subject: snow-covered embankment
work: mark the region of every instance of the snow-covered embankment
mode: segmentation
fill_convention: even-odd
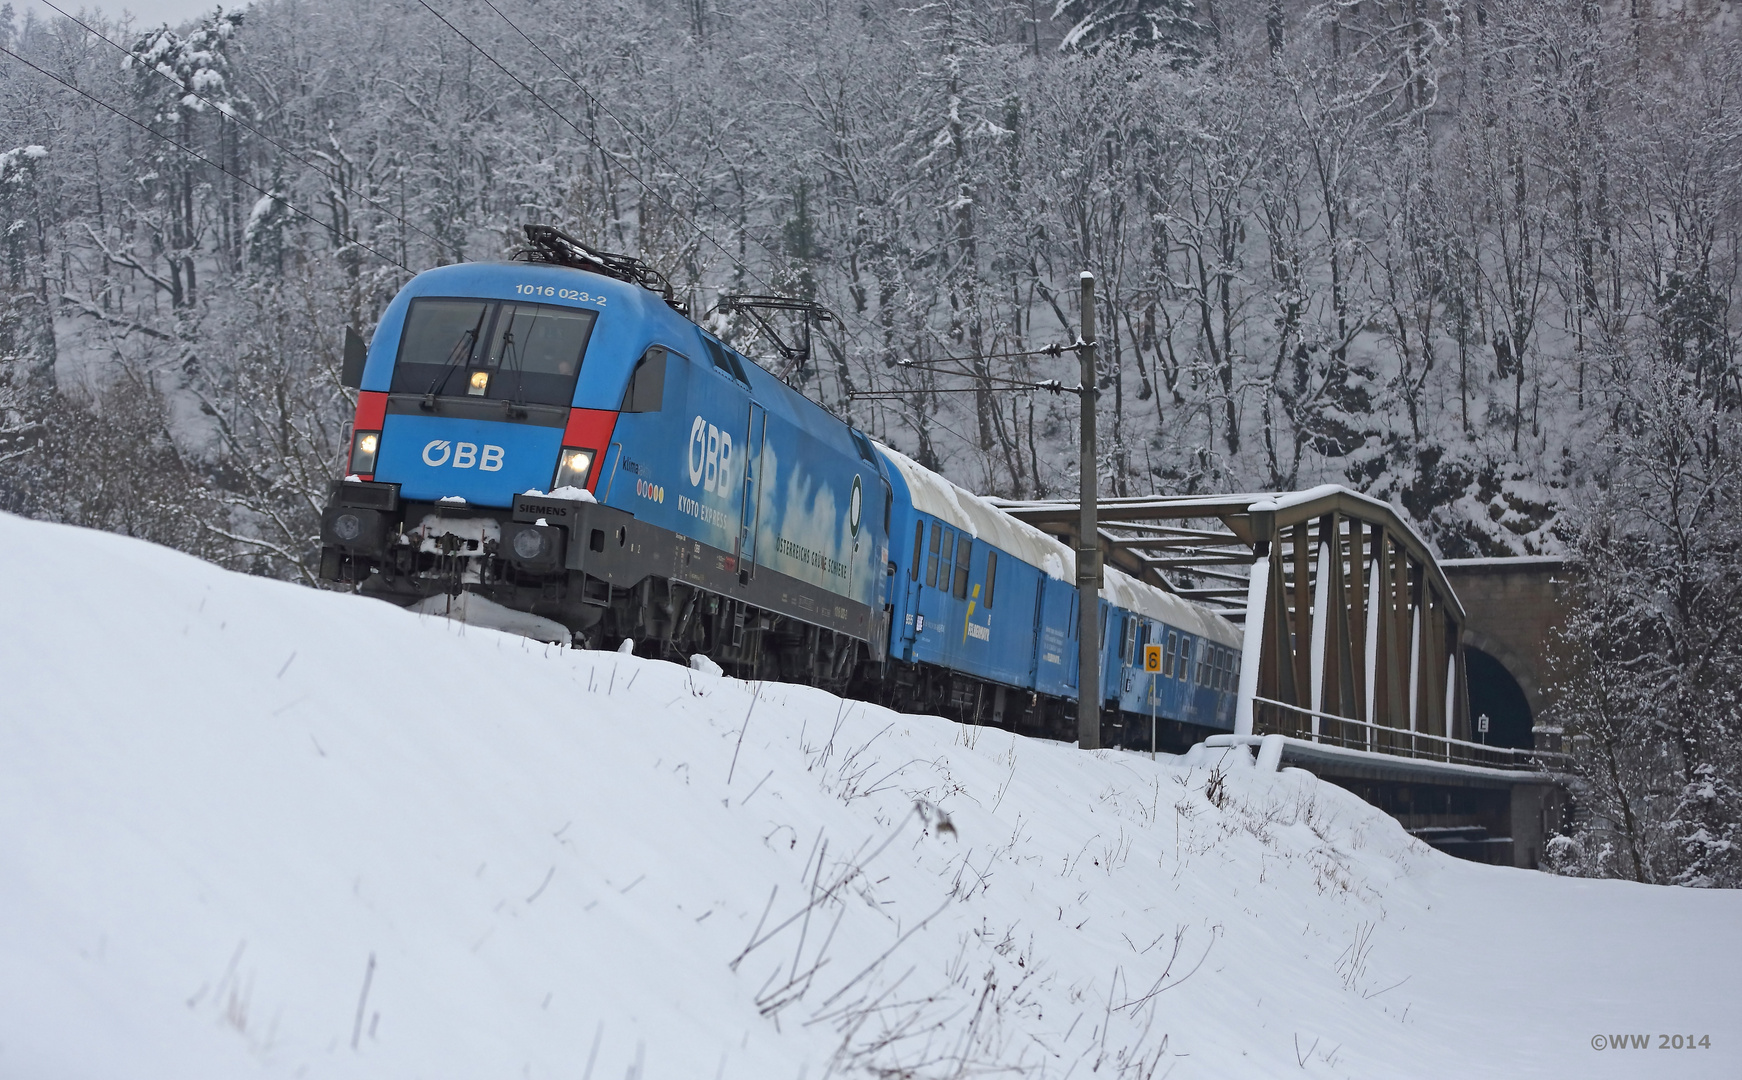
[[[1194,769],[1125,753],[1091,753],[841,701],[808,688],[744,683],[626,656],[560,650],[363,600],[238,576],[132,540],[0,516],[0,544],[12,567],[0,595],[0,1077],[491,1076],[813,1078],[909,1067],[915,1077],[980,1075],[1000,1065],[1029,1076],[1735,1076],[1742,1063],[1742,896],[1552,878],[1458,863],[1431,852],[1351,796],[1304,775]],[[1592,1036],[1626,1032],[1710,1035],[1709,1050],[1594,1051]]]

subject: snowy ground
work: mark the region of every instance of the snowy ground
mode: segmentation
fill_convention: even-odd
[[[1217,806],[1208,769],[1049,744],[853,704],[805,688],[745,683],[620,655],[564,651],[363,600],[237,576],[142,542],[0,516],[9,567],[0,600],[0,1077],[358,1077],[811,1078],[910,1067],[913,1076],[1190,1077],[1736,1076],[1742,1072],[1742,895],[1560,879],[1454,862],[1409,839],[1389,819],[1306,775],[1229,771]],[[1593,1050],[1594,1037],[1648,1034],[1650,1049]],[[1709,1038],[1709,1047],[1658,1050],[1658,1035]]]

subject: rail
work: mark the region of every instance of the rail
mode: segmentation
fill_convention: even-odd
[[[1422,732],[1390,727],[1318,711],[1268,698],[1253,696],[1254,705],[1269,708],[1255,711],[1255,722],[1271,709],[1280,710],[1310,718],[1311,722],[1305,729],[1295,724],[1294,730],[1286,730],[1280,716],[1274,724],[1254,723],[1255,732],[1261,727],[1269,730],[1258,732],[1282,734],[1302,740],[1409,758],[1503,769],[1563,771],[1568,757],[1562,753],[1494,746]],[[1335,727],[1327,730],[1327,722]],[[1348,728],[1357,729],[1352,735]]]

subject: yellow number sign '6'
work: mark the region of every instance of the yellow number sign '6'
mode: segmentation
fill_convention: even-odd
[[[1144,646],[1144,669],[1146,673],[1157,674],[1162,670],[1163,645],[1157,644],[1149,644]]]

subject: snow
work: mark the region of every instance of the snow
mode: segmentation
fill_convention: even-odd
[[[695,654],[690,657],[689,666],[694,670],[713,676],[723,675],[723,669],[710,658],[703,654]]]
[[[47,156],[48,152],[45,147],[38,144],[31,144],[0,152],[0,183],[24,184],[26,179],[23,167],[26,163],[39,160]]]
[[[549,498],[565,498],[574,502],[599,502],[598,498],[593,497],[591,492],[584,488],[578,488],[572,484],[565,484],[559,488],[550,489]],[[527,495],[531,495],[530,490]]]
[[[436,595],[413,604],[407,609],[415,613],[445,617],[472,626],[498,630],[540,641],[568,643],[573,633],[563,624],[550,619],[510,608],[473,593],[462,592],[459,596]]]
[[[1396,518],[1393,527],[1402,527],[1424,550],[1434,550],[1417,528],[1410,515],[1400,504],[1389,503],[1365,493],[1355,491],[1339,484],[1327,483],[1300,491],[1274,494],[1249,506],[1249,511],[1279,511],[1304,505],[1337,495],[1341,495],[1354,501],[1364,503],[1376,510],[1389,512]]]
[[[255,201],[251,208],[245,227],[244,237],[251,240],[258,236],[261,228],[271,217],[283,200],[279,194],[267,193]],[[348,476],[347,480],[357,479]]]
[[[1566,563],[1566,557],[1558,555],[1534,555],[1530,556],[1509,556],[1444,559],[1437,560],[1442,568],[1491,568],[1503,570],[1508,568],[1559,567]]]
[[[423,515],[417,526],[409,530],[407,535],[417,542],[419,551],[430,553],[443,552],[442,539],[448,536],[465,542],[471,552],[481,551],[487,543],[501,543],[501,523],[494,518],[449,518],[433,513]],[[438,505],[463,504],[464,500],[438,499]]]
[[[1142,583],[1113,567],[1103,566],[1103,582],[1100,594],[1117,606],[1157,619],[1171,626],[1233,648],[1240,648],[1244,640],[1243,632],[1222,616],[1209,609]],[[1074,557],[1071,569],[1074,575]]]
[[[568,1076],[793,1080],[911,1068],[910,1076],[1734,1077],[1742,1065],[1742,895],[1550,876],[1458,862],[1434,853],[1351,795],[1295,769],[1260,773],[1245,748],[1198,749],[1199,764],[1048,743],[845,702],[807,687],[748,683],[636,656],[562,649],[361,598],[240,576],[139,541],[0,515],[0,546],[31,571],[0,584],[0,911],[0,1077]],[[1710,1035],[1709,1050],[1594,1051],[1592,1037],[1631,1032]]]

